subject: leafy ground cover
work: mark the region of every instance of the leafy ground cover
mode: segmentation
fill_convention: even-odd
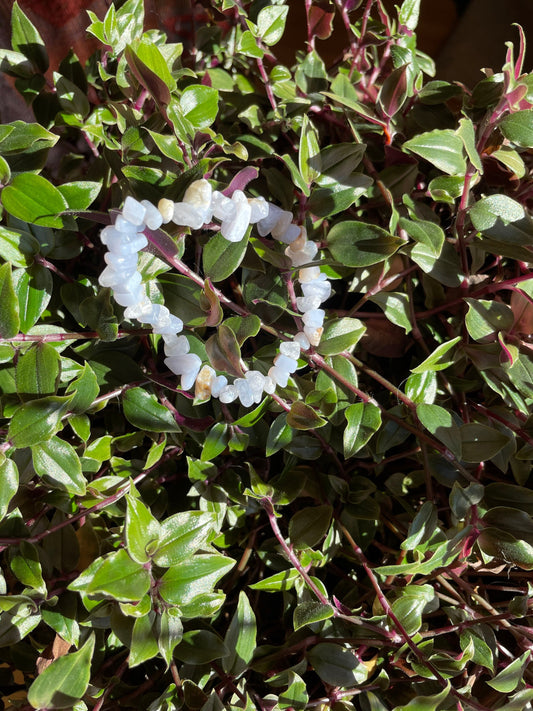
[[[415,48],[419,0],[405,0],[391,17],[378,0],[306,1],[308,44],[290,68],[276,61],[276,46],[286,30],[288,4],[274,0],[212,0],[194,8],[191,42],[172,44],[160,30],[143,31],[143,0],[112,4],[105,18],[92,17],[89,31],[102,45],[84,67],[72,53],[51,74],[42,38],[15,2],[12,20],[12,48],[0,50],[1,65],[33,110],[35,121],[0,125],[0,375],[2,443],[0,447],[0,686],[4,708],[100,710],[331,709],[335,711],[530,710],[533,696],[530,658],[533,636],[529,615],[533,545],[531,462],[533,457],[532,250],[533,75],[524,73],[525,39],[519,27],[501,71],[487,70],[474,88],[432,79],[434,62]],[[221,190],[232,186],[288,209],[320,249],[315,262],[333,285],[320,344],[303,352],[287,384],[252,407],[195,397],[165,368],[162,337],[130,320],[98,279],[105,266],[100,230],[115,219],[126,198],[180,201],[189,185],[202,177]],[[267,373],[280,343],[301,329],[295,271],[281,244],[250,231],[241,242],[229,243],[214,229],[188,230],[169,223],[138,259],[146,293],[184,320],[191,351],[231,378],[245,365]],[[338,60],[326,66],[320,48],[336,27]]]

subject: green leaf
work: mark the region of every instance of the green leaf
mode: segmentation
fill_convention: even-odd
[[[46,342],[39,342],[34,344],[18,359],[15,372],[17,392],[24,399],[40,396],[52,395],[56,393],[60,372],[60,357],[55,348]]]
[[[314,408],[300,401],[296,401],[292,403],[290,410],[287,414],[287,424],[293,428],[299,430],[306,430],[319,428],[325,425],[327,421],[319,415]]]
[[[214,282],[222,281],[232,275],[240,265],[246,252],[248,241],[246,237],[239,242],[230,242],[223,237],[220,232],[210,238],[203,250],[203,268],[206,275]]]
[[[494,335],[500,331],[506,331],[512,327],[514,320],[514,316],[511,308],[507,305],[494,300],[490,301],[481,299],[465,298],[469,308],[465,318],[466,327],[470,336],[475,340],[482,341],[485,337]]]
[[[32,460],[36,473],[47,483],[54,488],[66,491],[73,496],[86,494],[86,481],[82,473],[80,460],[74,448],[67,442],[57,437],[51,437],[49,441],[32,446]]]
[[[171,100],[171,89],[175,89],[175,82],[163,56],[156,45],[142,41],[126,47],[124,55],[131,71],[139,82],[160,105],[168,106]]]
[[[401,591],[401,595],[391,606],[394,613],[410,636],[415,634],[420,628],[422,623],[422,616],[426,607],[435,599],[435,592],[431,585],[407,585]]]
[[[277,43],[283,35],[288,11],[288,6],[284,5],[270,5],[261,9],[257,18],[257,22],[258,34],[266,45],[271,46]]]
[[[379,305],[390,322],[401,327],[408,333],[412,330],[412,326],[409,311],[409,299],[407,295],[401,292],[388,292],[384,291],[370,297],[369,300]]]
[[[11,569],[16,578],[25,586],[32,588],[43,595],[47,595],[47,589],[43,578],[41,565],[37,548],[32,544],[26,541],[22,541],[19,546],[18,552],[13,555],[10,562]]]
[[[184,90],[180,98],[179,104],[185,118],[196,128],[207,128],[215,121],[218,111],[218,91],[212,87],[201,85],[191,85]]]
[[[203,593],[210,593],[217,581],[235,565],[235,561],[222,555],[214,554],[197,554],[190,559],[181,562],[179,566],[170,568],[161,578],[159,592],[162,598],[168,603],[182,606],[192,602]]]
[[[525,211],[522,205],[508,196],[501,194],[495,194],[477,201],[470,210],[470,217],[475,228],[487,236],[502,242],[524,246],[529,246],[533,238],[533,220]]]
[[[19,478],[18,468],[15,462],[7,458],[3,453],[0,456],[0,480],[1,484],[0,489],[0,521],[5,517],[11,500],[18,490]]]
[[[34,264],[26,270],[22,269],[17,270],[14,274],[14,288],[18,299],[20,322],[20,329],[22,333],[27,333],[35,324],[49,303],[52,293],[53,280],[50,271],[43,266],[38,264]]]
[[[438,257],[441,253],[443,245],[445,241],[445,234],[441,227],[435,223],[427,220],[411,220],[406,218],[400,217],[398,224],[400,228],[404,229],[413,239],[427,246],[431,250],[435,257]]]
[[[526,109],[508,115],[500,122],[499,127],[505,137],[513,143],[519,146],[529,148],[533,147],[533,109]]]
[[[156,613],[151,610],[148,614],[137,618],[134,623],[132,631],[130,651],[130,655],[128,661],[128,665],[131,669],[158,655],[159,650],[159,646],[153,629]]]
[[[334,643],[318,643],[306,655],[309,662],[321,679],[332,686],[347,687],[356,686],[365,681],[368,675],[366,668],[357,658],[352,651]]]
[[[141,600],[150,588],[151,580],[149,571],[132,559],[123,548],[106,557],[86,585],[85,590],[88,595],[101,594],[107,595],[117,600],[135,602]]]
[[[403,1],[399,10],[398,17],[400,23],[409,30],[414,31],[418,24],[420,8],[420,0],[403,0]]]
[[[294,611],[293,618],[293,626],[295,632],[303,627],[331,618],[335,614],[331,605],[326,605],[316,601],[306,601],[297,605]]]
[[[216,370],[221,370],[237,377],[244,377],[241,365],[241,351],[236,337],[232,329],[224,323],[219,326],[216,333],[209,338],[206,343],[206,350],[211,366]]]
[[[168,409],[159,403],[155,395],[138,386],[127,391],[123,397],[123,402],[124,414],[128,421],[134,426],[142,430],[153,432],[179,432],[179,428],[174,417]]]
[[[29,223],[56,228],[63,228],[63,219],[59,216],[62,212],[68,210],[68,203],[59,190],[42,176],[31,173],[21,173],[16,175],[11,183],[3,189],[1,198],[4,208],[15,217]]]
[[[210,430],[205,440],[201,455],[201,461],[204,462],[210,461],[224,451],[227,447],[231,436],[231,432],[227,424],[221,422],[215,424]]]
[[[152,557],[155,564],[162,567],[170,567],[176,565],[189,558],[200,549],[206,547],[209,539],[216,526],[216,515],[210,512],[194,511],[184,511],[176,514],[164,520],[160,525],[157,547]]]
[[[407,538],[403,542],[401,546],[403,550],[415,550],[420,543],[429,541],[436,531],[438,522],[435,506],[431,502],[426,501],[414,517],[409,527]]]
[[[10,261],[14,266],[27,267],[32,263],[34,255],[38,253],[40,245],[36,238],[28,232],[17,230],[9,230],[4,227],[0,226],[0,256],[6,261]]]
[[[430,695],[416,696],[405,705],[395,707],[395,711],[436,711],[443,702],[448,698],[450,691],[450,683],[447,682],[446,687],[436,694]]]
[[[294,569],[288,569],[264,579],[249,586],[251,589],[264,591],[267,592],[276,592],[291,590],[294,586],[295,581],[299,579],[299,573]]]
[[[369,266],[383,261],[397,251],[399,247],[405,244],[403,240],[390,234],[381,228],[374,225],[356,221],[343,221],[334,225],[329,232],[327,240],[328,248],[336,261],[345,266],[360,267]]]
[[[533,545],[524,540],[520,540],[511,534],[495,527],[487,527],[482,530],[477,540],[477,543],[484,554],[491,556],[506,563],[508,565],[515,565],[527,571],[533,570]]]
[[[127,549],[132,559],[138,563],[142,564],[147,562],[151,559],[150,551],[159,541],[159,537],[161,530],[160,524],[141,500],[134,493],[126,494],[127,507],[124,528]]]
[[[427,372],[433,372],[442,370],[447,368],[454,363],[453,362],[454,355],[452,354],[451,359],[444,359],[444,357],[455,345],[461,341],[461,337],[456,337],[450,341],[440,344],[421,364],[410,370],[414,374],[421,374]]]
[[[89,684],[92,658],[95,640],[93,632],[79,651],[60,657],[52,662],[49,666],[44,669],[31,685],[28,692],[28,701],[35,709],[62,709],[73,708],[75,702],[83,697]]]
[[[332,509],[330,505],[326,504],[314,507],[309,507],[302,509],[293,515],[289,523],[289,537],[294,548],[299,550],[303,549],[312,548],[325,536],[331,523]]]
[[[206,629],[195,629],[184,632],[182,640],[175,650],[175,657],[181,661],[191,664],[204,664],[214,660],[224,658],[229,652],[222,640],[218,635],[211,631]]]
[[[35,68],[35,70],[44,73],[48,69],[49,63],[44,41],[37,30],[28,18],[20,8],[17,2],[14,2],[12,7],[11,26],[12,30],[11,41],[13,49],[21,53],[28,58]]]
[[[61,419],[66,412],[72,397],[51,396],[30,401],[17,408],[13,414],[8,431],[8,438],[16,448],[20,448],[32,446],[49,440],[61,428]]]
[[[320,152],[318,132],[305,114],[302,125],[298,156],[298,164],[300,172],[307,185],[311,185],[320,174]],[[275,8],[264,8],[262,12],[266,10]]]
[[[364,447],[373,435],[379,428],[381,424],[381,413],[379,408],[373,403],[367,403],[360,402],[350,405],[345,411],[347,424],[343,434],[343,439],[344,457],[348,459],[353,456]]]
[[[321,355],[328,356],[339,354],[345,351],[350,351],[359,341],[367,327],[360,320],[348,317],[344,317],[336,320],[332,320],[327,322],[324,327],[324,332],[317,350]]]
[[[178,610],[171,608],[158,613],[155,622],[155,630],[159,651],[168,667],[173,659],[173,653],[175,648],[181,641],[183,637],[183,626]]]
[[[464,424],[460,429],[462,453],[462,459],[467,462],[477,463],[489,460],[502,450],[509,442],[509,437],[502,432],[492,427],[473,422]]]
[[[222,660],[223,669],[225,673],[234,677],[240,676],[248,667],[256,647],[256,635],[257,631],[255,615],[245,592],[241,590],[239,594],[238,604],[225,636],[224,643],[229,652]]]
[[[270,427],[267,437],[265,454],[268,458],[281,449],[285,448],[292,441],[293,435],[293,429],[287,423],[287,418],[286,413],[280,413]]]
[[[525,651],[522,655],[509,664],[491,680],[487,681],[487,684],[501,693],[509,693],[515,690],[522,681],[525,668],[529,660],[530,655],[530,651]]]
[[[57,187],[67,202],[69,210],[82,211],[87,209],[94,201],[103,187],[99,182],[87,181],[74,181],[76,182],[65,183]]]
[[[423,426],[428,430],[459,458],[461,457],[461,435],[460,428],[455,422],[450,411],[438,405],[428,404],[421,404],[417,406],[417,416]]]
[[[31,598],[24,596],[10,596],[10,605],[0,615],[0,647],[6,647],[14,645],[21,640],[33,630],[38,625],[41,620],[41,615],[37,607]]]
[[[451,287],[456,287],[460,285],[462,281],[462,272],[458,255],[450,243],[444,242],[441,253],[438,257],[435,256],[433,248],[426,244],[420,243],[416,244],[410,251],[411,258],[422,270],[433,278],[445,285]]]
[[[5,263],[0,268],[0,337],[5,339],[14,337],[18,334],[20,325],[19,310],[19,305],[14,288],[10,263]]]
[[[65,393],[69,394],[72,393],[73,397],[70,403],[69,410],[74,413],[82,413],[89,409],[99,393],[99,388],[96,376],[90,365],[86,362],[83,367],[82,371],[78,377],[70,382]]]
[[[462,118],[459,122],[459,127],[457,130],[457,134],[461,139],[467,154],[472,164],[481,175],[483,172],[483,166],[478,152],[476,148],[476,139],[474,127],[472,120],[468,118]]]
[[[463,153],[463,143],[460,137],[455,134],[452,130],[446,129],[442,130],[438,129],[433,131],[422,133],[407,141],[403,144],[403,148],[420,156],[424,159],[431,163],[440,170],[450,175],[464,175],[466,169],[466,165]]]
[[[261,58],[264,56],[264,52],[258,44],[257,40],[250,30],[245,30],[240,37],[237,46],[238,51],[246,56],[257,58]]]

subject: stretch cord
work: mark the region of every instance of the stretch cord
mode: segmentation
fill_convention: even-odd
[[[203,401],[213,396],[225,404],[238,399],[245,408],[262,401],[263,393],[273,394],[277,386],[286,387],[291,374],[296,372],[299,353],[319,344],[323,330],[324,310],[318,307],[331,295],[331,285],[318,265],[302,266],[311,263],[318,251],[316,243],[308,240],[305,227],[293,223],[293,214],[261,198],[249,198],[240,190],[235,190],[230,198],[213,189],[206,179],[194,181],[188,188],[181,203],[165,199],[160,200],[157,208],[147,200],[138,201],[128,195],[113,225],[105,227],[101,233],[101,240],[108,250],[104,257],[107,266],[99,277],[100,286],[111,288],[115,301],[125,308],[125,318],[147,324],[164,339],[165,365],[175,374],[181,376],[181,389],[188,392],[195,385],[195,398]],[[296,298],[296,306],[302,314],[303,329],[290,340],[281,343],[273,365],[266,375],[257,370],[247,370],[243,378],[236,378],[230,384],[225,375],[218,375],[210,365],[204,365],[197,354],[191,353],[188,338],[182,334],[183,321],[165,306],[153,303],[148,297],[138,267],[138,253],[149,244],[143,229],[156,230],[169,221],[196,230],[211,223],[213,218],[221,222],[220,233],[229,242],[241,242],[250,224],[255,224],[262,237],[269,235],[287,245],[285,253],[294,267],[301,267],[297,273],[303,295]]]

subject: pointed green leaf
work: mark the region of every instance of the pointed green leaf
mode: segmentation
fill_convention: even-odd
[[[179,428],[174,417],[168,409],[159,403],[155,395],[138,386],[127,391],[123,398],[124,415],[132,425],[142,430],[153,432],[178,432]]]
[[[57,437],[51,437],[49,441],[32,446],[32,461],[36,472],[43,480],[54,488],[66,491],[72,495],[84,496],[86,489],[86,481],[82,473],[80,460],[74,448],[67,442]]]
[[[216,525],[216,514],[198,511],[186,511],[174,515],[164,520],[160,526],[157,549],[152,556],[154,563],[162,567],[171,567],[189,558],[198,550],[206,545]]]
[[[85,589],[88,594],[104,594],[121,601],[140,601],[150,588],[151,580],[149,571],[133,560],[123,548],[106,557],[87,584]]]
[[[14,289],[10,263],[5,263],[0,268],[0,337],[5,339],[13,337],[18,334],[20,325],[19,312],[19,304]]]
[[[41,175],[30,173],[18,173],[9,185],[3,189],[1,199],[5,209],[14,216],[26,222],[50,227],[59,228],[63,226],[63,220],[59,214],[68,210],[68,204],[60,191]]]
[[[161,529],[160,524],[141,500],[132,493],[126,495],[127,505],[125,523],[124,527],[127,550],[134,561],[142,564],[148,562],[150,558],[149,550],[155,546],[158,541]]]
[[[61,428],[61,419],[66,412],[70,402],[70,397],[51,396],[30,401],[17,408],[13,414],[8,431],[8,438],[16,448],[27,447],[47,441]]]
[[[226,674],[236,677],[240,676],[248,667],[256,647],[256,618],[247,596],[244,592],[240,590],[238,604],[227,631],[224,642],[230,652],[222,660],[223,668]]]

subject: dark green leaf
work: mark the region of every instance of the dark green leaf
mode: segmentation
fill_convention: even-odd
[[[0,336],[5,339],[13,337],[18,334],[20,325],[19,310],[19,306],[13,284],[11,265],[5,262],[0,268]]]
[[[331,605],[326,605],[316,601],[309,601],[298,604],[295,609],[293,617],[293,622],[294,632],[306,626],[331,618],[334,613]]]
[[[298,430],[306,430],[320,428],[326,424],[326,420],[319,415],[315,409],[300,401],[292,403],[290,410],[287,414],[287,424],[291,427]]]
[[[345,410],[345,414],[347,423],[343,436],[344,455],[346,459],[350,458],[364,447],[373,435],[379,428],[381,424],[381,413],[376,404],[359,402],[351,405]]]
[[[240,590],[238,604],[225,636],[224,643],[229,652],[222,660],[224,672],[234,677],[240,676],[248,667],[256,647],[256,618],[247,596],[244,592]]]
[[[394,253],[404,244],[403,240],[390,234],[381,228],[371,224],[353,221],[343,221],[333,226],[328,234],[328,247],[333,257],[341,264],[347,266],[360,267],[369,266],[383,261]]]
[[[49,396],[28,402],[17,408],[13,414],[8,431],[8,438],[16,448],[27,447],[47,441],[61,428],[61,419],[66,413],[72,397]]]
[[[317,544],[326,534],[331,521],[332,511],[331,506],[326,504],[320,506],[304,508],[293,515],[289,523],[289,536],[293,547],[297,549],[304,549],[311,548]]]
[[[68,203],[59,190],[42,176],[31,173],[21,173],[16,175],[10,185],[3,189],[1,199],[5,209],[15,217],[29,223],[58,228],[63,227],[63,219],[58,215],[68,209]]]
[[[72,709],[76,701],[83,697],[89,684],[92,658],[95,640],[94,634],[91,634],[83,646],[78,651],[58,658],[45,668],[32,684],[28,692],[28,701],[35,709]]]
[[[29,399],[40,396],[52,395],[56,393],[60,370],[60,358],[57,352],[51,345],[44,342],[33,344],[18,360],[16,367],[16,376],[17,391],[23,399]]]
[[[359,341],[367,327],[360,320],[347,317],[326,322],[321,340],[317,349],[320,354],[326,356],[330,356],[338,354],[344,351],[350,351]]]
[[[155,395],[140,387],[136,387],[128,390],[124,395],[123,400],[124,414],[130,423],[139,429],[154,432],[178,432],[179,428],[174,417],[168,409],[159,403]]]
[[[29,59],[36,70],[44,73],[48,69],[49,63],[45,45],[38,31],[20,8],[17,2],[13,2],[11,21],[12,34],[11,39],[13,50],[20,52]]]

